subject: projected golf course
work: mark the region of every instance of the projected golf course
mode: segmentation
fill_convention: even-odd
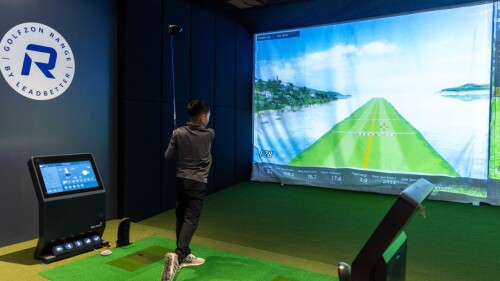
[[[292,159],[288,165],[295,166],[346,168],[350,168],[377,171],[386,171],[400,173],[440,175],[454,177],[460,177],[453,167],[425,140],[421,133],[399,114],[395,108],[384,98],[373,98],[335,126],[309,147]]]

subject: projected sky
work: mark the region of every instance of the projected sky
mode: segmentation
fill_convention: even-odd
[[[354,94],[401,94],[401,89],[419,90],[423,92],[438,91],[451,85],[459,86],[468,83],[489,84],[491,47],[486,43],[491,36],[491,8],[483,6],[475,6],[449,10],[444,10],[325,26],[300,29],[300,37],[277,40],[258,41],[256,45],[256,69],[255,76],[264,80],[273,79],[278,76],[280,80],[315,89]]]

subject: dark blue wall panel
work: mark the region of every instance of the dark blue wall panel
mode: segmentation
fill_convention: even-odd
[[[86,152],[93,153],[107,193],[107,219],[116,218],[116,136],[115,132],[116,120],[116,72],[116,27],[115,0],[77,0],[73,1],[53,0],[44,1],[0,1],[0,38],[13,27],[26,22],[36,22],[50,26],[62,35],[73,51],[75,64],[75,73],[73,81],[65,93],[55,99],[44,101],[36,101],[21,96],[10,87],[4,78],[0,76],[0,177],[3,181],[0,185],[0,247],[12,243],[33,239],[38,236],[38,203],[26,163],[31,156],[78,153]]]
[[[214,54],[215,22],[215,16],[207,11],[192,7],[191,12],[191,57],[191,99],[201,99],[206,101],[210,104],[213,104],[214,100],[214,63],[215,59]]]
[[[214,164],[212,168],[214,176],[214,190],[217,191],[221,190],[235,183],[235,146],[236,142],[235,135],[235,111],[234,107],[224,107],[216,106],[216,116],[213,121],[216,134],[216,137],[213,144],[213,152]]]
[[[161,0],[138,1],[128,0],[120,4],[125,6],[125,26],[123,27],[126,31],[124,34],[126,44],[119,47],[124,48],[126,61],[125,66],[125,74],[127,78],[124,81],[125,85],[124,89],[127,100],[154,101],[159,101],[162,93],[157,90],[161,88],[161,59],[159,59],[161,54]]]
[[[253,148],[252,145],[252,110],[250,109],[236,109],[236,115],[235,122],[236,122],[235,131],[235,182],[248,181],[250,178],[251,173],[252,157]]]
[[[119,2],[119,83],[119,95],[120,105],[118,130],[120,138],[119,151],[119,162],[120,168],[118,173],[120,186],[119,194],[119,216],[128,217],[135,221],[144,219],[156,214],[161,211],[161,193],[160,189],[161,175],[161,140],[160,128],[162,124],[161,113],[162,85],[162,2],[158,0],[140,1],[126,0]]]
[[[216,20],[215,47],[215,104],[218,106],[223,106],[234,107],[235,103],[235,72],[236,67],[235,63],[236,45],[236,24],[222,17],[218,16]]]
[[[134,221],[138,221],[152,216],[160,212],[160,205],[161,199],[159,186],[161,178],[160,170],[161,160],[161,141],[158,129],[160,125],[161,112],[159,103],[131,101],[125,103],[125,109],[127,113],[125,121],[127,125],[124,136],[125,146],[124,172],[125,181],[123,187],[125,191],[124,196],[124,216],[130,217]]]
[[[253,35],[243,28],[241,27],[237,27],[236,32],[236,81],[235,79],[236,87],[236,108],[252,109],[252,105],[253,61]]]
[[[182,0],[165,0],[161,3],[161,25],[157,25],[158,12],[156,8],[157,0],[144,3],[129,1],[125,2],[128,13],[124,13],[127,24],[121,37],[125,47],[124,63],[126,71],[122,71],[123,90],[122,99],[127,105],[120,116],[124,116],[120,129],[125,140],[122,146],[124,167],[122,196],[123,206],[123,213],[137,219],[159,210],[163,211],[175,207],[174,186],[176,161],[167,161],[162,158],[174,127],[173,120],[173,102],[171,45],[174,51],[174,68],[177,126],[183,126],[188,120],[186,108],[188,102],[193,99],[201,99],[207,101],[211,107],[211,120],[207,127],[215,128],[216,137],[212,147],[213,165],[208,178],[207,193],[212,193],[236,183],[236,173],[246,181],[250,177],[248,169],[250,163],[235,165],[237,147],[236,126],[240,127],[242,136],[251,136],[251,121],[241,126],[237,121],[235,107],[238,100],[242,109],[239,117],[243,120],[251,120],[252,52],[252,35],[243,29],[238,29],[236,24],[231,20],[199,7],[195,7]],[[151,68],[134,68],[137,58],[130,57],[139,47],[139,43],[128,41],[137,39],[137,29],[148,30],[149,39],[158,44],[145,48],[148,53],[145,57],[146,62],[152,64]],[[150,198],[160,198],[151,201],[144,211],[138,207],[145,202],[132,202],[132,198],[139,196],[139,178],[128,176],[135,168],[152,176],[147,183],[147,188],[140,191],[147,193]],[[146,86],[148,92],[143,95],[128,92],[141,88],[146,77],[160,78],[158,83],[151,83]],[[252,142],[250,138],[241,142],[245,147],[240,160],[251,161],[251,147],[247,144]],[[143,9],[138,15],[152,14],[152,19],[141,22],[141,16],[134,15],[127,18],[129,12],[134,9]],[[171,23],[182,27],[182,31],[174,36],[169,36],[168,27]],[[150,104],[152,112],[143,112],[144,108],[143,103]],[[152,149],[148,149],[139,155],[136,150],[149,145]],[[153,120],[156,116],[156,105],[159,109],[158,120]],[[140,163],[140,168],[136,166],[130,162]],[[145,130],[142,134],[131,133]],[[129,108],[141,108],[133,111]],[[243,172],[237,168],[242,166]],[[158,62],[161,68],[158,72]]]
[[[235,142],[237,144],[235,147],[235,182],[250,180],[252,157],[252,130],[253,126],[252,121],[252,100],[253,54],[253,36],[245,29],[241,27],[237,27],[236,32],[236,91],[235,95],[236,99],[236,122],[235,133],[236,137]]]

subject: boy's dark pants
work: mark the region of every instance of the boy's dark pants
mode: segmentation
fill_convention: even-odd
[[[177,247],[175,251],[178,256],[179,263],[181,261],[192,252],[189,246],[190,243],[198,224],[206,191],[206,184],[202,182],[176,177],[175,185],[176,189],[176,199],[177,203],[176,212],[176,229]]]

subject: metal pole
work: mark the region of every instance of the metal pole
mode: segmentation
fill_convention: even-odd
[[[176,122],[176,104],[175,79],[174,60],[173,40],[173,35],[170,35],[170,40],[171,60],[171,64],[172,82],[172,86],[173,106],[173,127],[174,131],[177,127]]]

